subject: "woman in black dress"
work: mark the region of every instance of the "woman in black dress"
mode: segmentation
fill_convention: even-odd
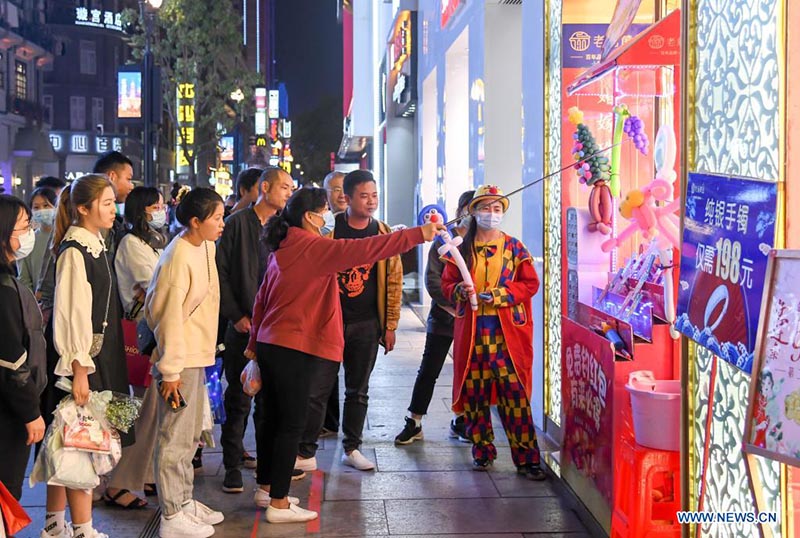
[[[53,249],[56,256],[56,280],[53,322],[54,344],[60,358],[55,368],[56,376],[72,377],[72,395],[79,406],[88,402],[89,392],[108,390],[124,393],[129,391],[121,323],[121,308],[111,257],[108,253],[101,232],[112,228],[116,213],[114,188],[106,176],[86,174],[61,192],[53,240]],[[89,492],[48,485],[45,533],[59,538],[69,536],[64,521],[64,504],[69,501],[74,538],[108,538],[93,529],[91,518],[92,496]],[[123,447],[133,443],[132,434],[122,436]]]

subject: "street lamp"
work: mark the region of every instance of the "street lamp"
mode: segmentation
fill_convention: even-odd
[[[151,47],[152,36],[155,13],[162,5],[162,0],[139,0],[140,16],[143,22],[145,31],[145,49],[143,57],[143,74],[142,78],[143,94],[144,138],[143,150],[144,156],[143,161],[144,165],[143,172],[145,186],[155,186],[154,167],[155,161],[154,157],[153,134],[154,99],[153,76],[153,57]]]

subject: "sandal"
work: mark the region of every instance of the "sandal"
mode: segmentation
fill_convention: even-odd
[[[158,494],[157,487],[155,483],[149,483],[144,485],[144,492],[145,496],[157,496]]]
[[[145,500],[133,495],[128,489],[120,489],[117,494],[112,497],[106,492],[103,496],[103,500],[107,506],[119,508],[127,510],[136,510],[145,508],[149,503]],[[126,494],[130,494],[134,497],[128,504],[123,504],[118,500]]]

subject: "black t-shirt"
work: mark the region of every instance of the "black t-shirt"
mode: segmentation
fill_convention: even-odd
[[[375,263],[367,265],[359,266],[337,274],[344,323],[352,323],[378,318],[377,297],[377,284]],[[360,230],[351,228],[347,222],[346,213],[337,215],[334,233],[334,237],[338,239],[354,239],[370,237],[380,234],[377,221],[373,219],[365,229]]]

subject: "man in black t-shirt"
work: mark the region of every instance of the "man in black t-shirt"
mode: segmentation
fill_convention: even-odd
[[[373,470],[374,464],[360,453],[359,448],[362,442],[362,433],[367,411],[369,378],[375,364],[379,344],[384,346],[387,354],[394,348],[396,331],[402,303],[402,266],[399,255],[370,265],[354,267],[339,274],[338,279],[344,326],[345,345],[343,359],[345,374],[345,398],[342,423],[344,453],[341,462],[360,470]],[[358,169],[345,177],[343,186],[349,208],[336,217],[333,238],[363,238],[392,232],[387,225],[372,218],[378,206],[377,186],[371,172]],[[298,451],[297,468],[307,471],[316,469],[317,438],[323,423],[326,403],[338,373],[338,364],[331,361],[320,361],[319,370],[315,373],[310,391],[307,423]]]

